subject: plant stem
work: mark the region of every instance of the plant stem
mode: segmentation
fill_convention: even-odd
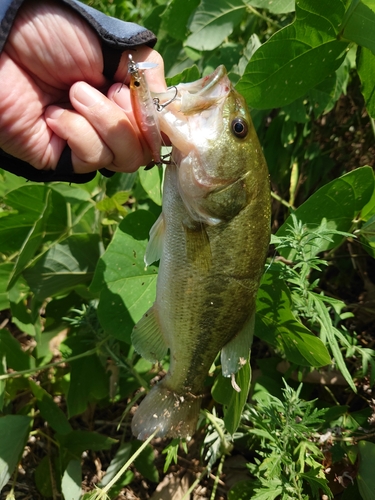
[[[207,472],[208,468],[206,467],[199,476],[193,483],[190,487],[185,493],[181,499],[182,500],[186,500],[188,497],[193,491],[199,483],[204,474]]]
[[[263,14],[262,14],[256,9],[250,5],[247,5],[247,9],[256,16],[270,24],[274,26],[279,30],[282,28],[277,22],[268,17]]]
[[[218,485],[219,479],[221,475],[225,459],[225,455],[223,454],[221,457],[217,472],[214,483],[211,495],[210,500],[214,500],[215,498],[216,492]]]
[[[84,357],[90,356],[96,353],[100,345],[90,350],[80,354],[73,356],[69,358],[65,358],[58,361],[37,367],[19,371],[17,371],[1,375],[0,376],[0,381],[25,375],[29,375],[46,370],[47,369],[66,363],[80,359]],[[99,344],[105,343],[106,339]]]
[[[276,192],[271,191],[271,197],[278,201],[285,206],[291,209],[294,209],[293,205],[292,205],[275,193]]]
[[[120,478],[129,467],[134,461],[142,452],[155,436],[160,428],[157,428],[129,459],[112,479],[104,488],[99,491],[97,498],[99,500],[107,496],[107,493],[112,487]]]
[[[120,366],[121,366],[131,373],[140,385],[141,386],[145,389],[146,393],[149,392],[149,385],[145,379],[140,376],[138,372],[134,369],[133,365],[127,358],[121,359],[112,351],[108,345],[106,345],[106,349],[108,353],[116,363]]]

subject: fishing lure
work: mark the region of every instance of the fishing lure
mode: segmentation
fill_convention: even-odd
[[[128,70],[130,75],[130,92],[132,105],[138,126],[150,149],[153,157],[153,164],[162,164],[162,159],[160,153],[162,143],[162,139],[158,119],[156,115],[157,111],[154,100],[149,89],[145,75],[144,70],[155,68],[158,64],[147,62],[143,62],[135,63],[131,55],[129,54]]]

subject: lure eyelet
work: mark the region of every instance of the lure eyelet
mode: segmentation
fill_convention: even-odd
[[[238,117],[234,119],[233,120],[231,124],[231,128],[234,135],[239,138],[244,138],[247,136],[248,132],[248,125],[246,121],[242,117]]]

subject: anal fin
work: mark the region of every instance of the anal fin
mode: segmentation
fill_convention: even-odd
[[[161,361],[167,353],[168,348],[162,332],[160,326],[154,306],[152,306],[142,317],[134,327],[132,333],[132,342],[135,349],[141,356],[150,361],[153,362]]]
[[[237,372],[244,364],[248,362],[250,353],[254,330],[255,316],[254,312],[237,336],[227,343],[223,348],[221,354],[222,373],[224,377],[230,377]]]

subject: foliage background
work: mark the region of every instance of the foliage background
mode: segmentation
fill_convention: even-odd
[[[108,180],[98,176],[84,187],[64,184],[36,185],[0,170],[0,327],[0,487],[3,498],[37,498],[128,498],[149,498],[169,469],[178,480],[185,468],[193,472],[192,488],[200,482],[208,498],[299,499],[311,498],[374,499],[374,408],[375,224],[374,155],[375,7],[371,0],[253,0],[97,1],[90,4],[113,16],[140,23],[156,33],[170,84],[193,80],[224,64],[238,90],[246,97],[268,162],[272,189],[273,240],[259,295],[252,365],[254,373],[250,405],[236,399],[216,366],[207,382],[207,401],[196,437],[189,443],[158,441],[146,446],[137,459],[130,459],[141,445],[129,433],[133,405],[168,366],[168,359],[158,368],[136,356],[129,340],[132,327],[154,300],[157,266],[144,269],[143,258],[149,230],[161,210],[161,173],[156,169],[130,174],[117,174]],[[133,463],[110,490],[110,482],[129,459]]]

